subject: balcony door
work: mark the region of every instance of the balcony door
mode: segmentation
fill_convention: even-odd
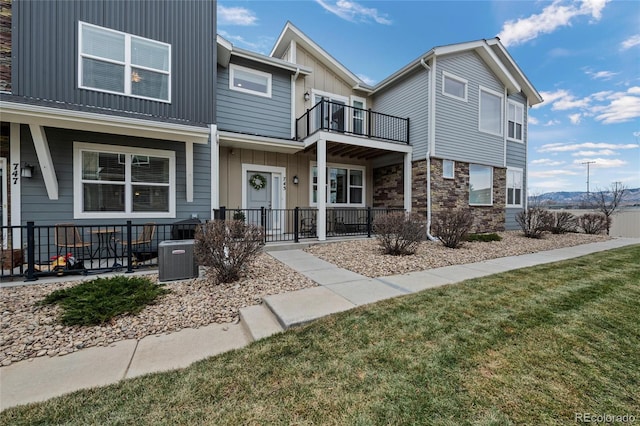
[[[331,130],[340,132],[344,132],[348,131],[348,116],[346,107],[349,102],[348,98],[333,94],[314,90],[313,93],[314,105],[316,105],[324,99],[326,101],[321,107],[319,106],[314,109],[314,121],[317,129]]]

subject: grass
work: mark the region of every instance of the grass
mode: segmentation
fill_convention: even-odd
[[[139,277],[132,277],[116,276],[108,278],[99,278],[68,288],[54,291],[47,296],[40,303],[44,305],[49,304],[59,304],[62,308],[62,313],[60,317],[60,322],[65,325],[78,325],[85,326],[102,324],[119,315],[126,314],[136,314],[149,304],[153,303],[158,296],[168,293],[168,290],[155,284],[147,278]]]
[[[0,414],[0,424],[228,424],[441,424],[445,425],[574,424],[575,413],[584,413],[640,416],[640,308],[640,245],[561,262],[487,277],[398,298],[342,313],[255,343],[246,348],[201,361],[184,370],[150,375],[93,390],[81,391],[42,403],[8,409]]]

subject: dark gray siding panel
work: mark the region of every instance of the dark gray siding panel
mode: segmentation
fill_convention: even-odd
[[[291,139],[291,73],[264,65],[236,59],[234,63],[244,67],[272,74],[272,96],[269,98],[236,91],[229,88],[229,68],[218,67],[217,86],[218,105],[217,110],[217,123],[220,130],[238,132],[278,138]]]
[[[49,200],[41,173],[37,169],[33,179],[22,179],[22,222],[33,221],[37,224],[44,225],[74,221],[84,225],[95,224],[124,224],[126,219],[73,219],[73,141],[99,144],[144,147],[172,151],[176,152],[176,219],[150,219],[157,223],[170,223],[177,220],[190,218],[192,213],[196,213],[202,219],[211,218],[211,193],[210,148],[209,144],[194,144],[194,202],[186,203],[185,154],[185,143],[130,137],[106,134],[85,132],[54,128],[46,128],[45,131],[49,144],[58,182],[59,200]],[[38,164],[29,128],[23,125],[21,129],[21,159],[31,164]],[[145,223],[145,219],[136,219],[136,223]]]
[[[474,51],[460,54],[438,58],[436,64],[436,86],[435,90],[436,104],[436,142],[434,156],[442,158],[502,167],[504,163],[504,138],[479,131],[479,100],[480,86],[502,94],[504,89],[501,83]],[[442,95],[442,74],[444,70],[468,81],[468,97],[467,102]]]
[[[391,88],[381,93],[377,94],[373,101],[372,109],[378,112],[382,113],[410,119],[410,142],[413,147],[413,161],[425,158],[428,147],[428,102],[429,74],[423,67],[418,71],[404,78],[400,83],[396,84]]]
[[[528,136],[528,129],[527,114],[526,97],[520,93],[519,94],[509,95],[508,98],[521,103],[524,105],[525,114],[524,121],[524,143],[508,141],[507,146],[506,161],[507,167],[514,167],[523,169],[523,193],[525,197],[528,191],[527,185],[527,149],[526,145]],[[523,209],[519,208],[507,208],[505,212],[505,226],[507,230],[520,229],[515,219],[516,215]]]
[[[216,2],[200,1],[164,0],[159,2],[136,0],[121,1],[103,0],[80,1],[64,0],[13,0],[13,66],[12,71],[13,93],[17,95],[58,101],[74,105],[78,109],[83,109],[82,105],[94,106],[110,110],[130,111],[144,114],[152,118],[171,118],[184,120],[188,122],[210,124],[215,122],[216,22]],[[102,93],[78,88],[78,21],[85,22],[164,42],[170,44],[172,53],[171,92],[171,103],[140,99],[122,95]]]

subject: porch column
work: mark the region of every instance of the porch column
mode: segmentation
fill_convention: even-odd
[[[317,205],[318,209],[317,220],[317,234],[320,241],[326,240],[326,235],[327,231],[326,226],[326,197],[327,193],[326,188],[327,184],[326,167],[326,140],[322,139],[319,139],[316,144],[317,154]]]
[[[9,225],[18,227],[22,225],[21,220],[21,185],[20,168],[21,160],[20,156],[21,144],[20,123],[10,122],[10,162],[7,166],[6,176],[11,186],[10,199],[8,193],[7,195],[10,206],[11,216]],[[22,243],[21,230],[18,228],[14,228],[12,234],[12,248],[22,248]],[[16,172],[15,179],[13,173]]]
[[[219,135],[217,129],[217,125],[210,125],[211,172],[211,217],[213,218],[213,209],[219,209],[219,195],[220,191],[219,187],[220,183],[219,163],[220,159],[219,154]]]
[[[404,154],[403,183],[404,181],[404,208],[406,212],[411,212],[412,200],[412,163],[411,161],[412,157],[412,153],[410,152]]]

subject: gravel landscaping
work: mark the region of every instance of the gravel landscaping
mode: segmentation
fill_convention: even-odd
[[[340,267],[371,278],[393,275],[453,265],[470,263],[507,256],[518,255],[607,240],[611,237],[603,235],[591,235],[574,233],[561,235],[545,234],[543,239],[533,239],[524,237],[518,230],[499,233],[503,240],[496,242],[466,242],[461,248],[455,249],[446,248],[439,242],[428,241],[422,243],[416,253],[410,256],[394,256],[384,255],[375,238],[316,245],[309,247],[305,251]]]
[[[56,320],[59,312],[57,306],[40,306],[36,304],[52,291],[76,285],[79,281],[18,286],[1,289],[0,308],[1,317],[0,344],[0,365],[5,366],[21,360],[43,356],[65,355],[91,346],[107,346],[117,341],[128,339],[139,339],[148,335],[164,334],[187,328],[195,328],[215,323],[232,323],[238,321],[240,308],[261,303],[262,298],[269,295],[315,286],[314,282],[283,265],[267,254],[261,254],[244,278],[234,283],[215,285],[202,278],[166,283],[171,293],[162,297],[156,304],[148,306],[136,316],[121,316],[102,326],[84,327],[59,325]],[[157,274],[147,276],[153,280],[157,280]]]
[[[117,341],[128,339],[140,339],[149,335],[166,334],[186,328],[195,328],[215,323],[237,323],[239,308],[259,304],[264,296],[316,286],[311,280],[283,265],[267,254],[260,254],[257,261],[240,281],[230,284],[215,285],[203,278],[165,284],[173,292],[163,297],[155,304],[147,307],[137,316],[122,316],[105,325],[91,327],[63,326],[56,323],[59,307],[36,305],[51,291],[76,285],[78,280],[60,283],[44,283],[2,288],[0,301],[0,365],[5,366],[18,361],[43,356],[65,355],[91,346],[107,346]],[[527,239],[517,232],[500,233],[503,239],[499,242],[481,242],[465,243],[461,249],[449,249],[436,242],[423,242],[415,256],[384,256],[375,239],[362,239],[315,245],[305,250],[338,266],[369,277],[378,277],[521,254],[606,240],[608,236],[579,234],[547,235],[541,240]],[[148,276],[157,281],[157,274]]]

